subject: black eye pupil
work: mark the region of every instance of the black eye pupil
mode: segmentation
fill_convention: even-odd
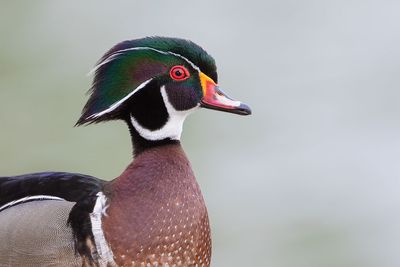
[[[175,73],[175,74],[177,77],[181,77],[183,74],[184,73],[180,70],[176,70]]]

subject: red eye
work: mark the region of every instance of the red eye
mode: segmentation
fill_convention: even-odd
[[[183,66],[178,65],[171,68],[170,73],[171,78],[177,81],[181,81],[185,80],[190,77],[190,74],[188,70]]]

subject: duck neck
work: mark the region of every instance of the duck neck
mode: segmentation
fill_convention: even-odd
[[[179,143],[166,143],[151,147],[147,147],[137,154],[134,159],[120,176],[111,182],[111,186],[105,191],[112,192],[118,192],[118,194],[112,194],[114,199],[119,196],[128,199],[128,196],[137,197],[137,191],[147,192],[158,185],[163,184],[159,189],[167,190],[163,196],[167,198],[170,193],[166,192],[175,186],[191,185],[187,188],[196,191],[196,196],[200,192],[188,158]],[[175,192],[175,189],[170,191]],[[131,203],[138,203],[136,201]]]
[[[179,139],[175,139],[165,138],[161,140],[149,140],[141,136],[132,124],[129,118],[126,122],[128,126],[130,133],[132,143],[133,151],[133,156],[135,157],[147,150],[150,149],[167,145],[174,144],[180,144],[180,140]]]

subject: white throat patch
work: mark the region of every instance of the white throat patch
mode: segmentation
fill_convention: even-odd
[[[139,123],[131,114],[131,121],[133,126],[142,137],[148,140],[154,141],[169,138],[173,140],[180,140],[181,135],[184,121],[188,115],[198,108],[198,106],[188,110],[180,111],[176,110],[169,101],[165,86],[161,86],[161,94],[166,108],[169,116],[168,121],[159,129],[153,131],[143,127]]]

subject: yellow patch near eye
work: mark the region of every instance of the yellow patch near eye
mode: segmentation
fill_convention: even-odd
[[[199,72],[199,75],[202,89],[203,93],[203,95],[206,95],[207,88],[207,84],[210,83],[215,86],[217,86],[217,84],[209,77],[202,72]]]

